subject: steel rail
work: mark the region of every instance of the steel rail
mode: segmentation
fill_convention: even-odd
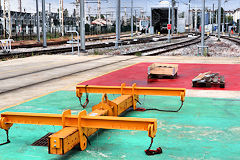
[[[152,56],[157,55],[173,50],[182,48],[188,46],[195,44],[200,42],[199,38],[201,37],[199,36],[196,38],[184,41],[182,41],[174,43],[164,45],[157,47],[147,49],[139,50],[141,51],[136,51],[124,54],[125,55],[135,55],[139,53],[144,54],[142,53],[147,53],[143,55],[148,56]],[[159,49],[164,49],[164,50],[154,53],[148,53],[150,52],[158,50],[161,50]]]
[[[232,42],[234,42],[239,45],[240,43],[240,38],[235,37],[221,36],[221,38],[228,40]]]
[[[72,50],[72,47],[68,47],[64,48],[61,48],[47,49],[35,51],[28,51],[19,53],[17,52],[2,54],[0,54],[0,59],[1,59],[20,58],[32,56],[37,55],[48,54],[48,55],[64,53],[73,51]],[[152,42],[163,41],[167,39],[164,37],[160,37],[159,40],[155,41],[154,41],[151,39],[155,37],[147,37],[143,38],[138,38],[137,41],[133,40],[134,39],[128,40],[124,40],[122,41],[122,45],[138,44],[143,43],[147,43]],[[111,47],[115,46],[115,44],[114,42],[110,42],[108,43],[103,43],[86,45],[86,50],[93,49]],[[173,39],[177,39],[184,38],[187,36],[185,35],[183,36],[178,36],[171,38]],[[76,48],[78,47],[74,47],[74,50],[78,49]]]

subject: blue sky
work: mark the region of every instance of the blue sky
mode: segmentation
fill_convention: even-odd
[[[155,7],[159,4],[159,0],[134,0],[134,7],[143,7],[145,11],[150,12],[150,7]],[[22,3],[23,8],[25,8],[27,12],[35,12],[35,0],[22,0],[23,5]],[[233,10],[237,8],[240,8],[240,0],[228,0],[228,2],[224,4],[224,8],[227,10]],[[108,0],[108,3],[104,2],[102,4],[103,11],[102,12],[106,13],[106,10],[115,12],[115,8],[110,9],[106,7],[115,7],[116,5],[116,0]],[[46,8],[48,11],[48,3],[52,3],[52,11],[56,12],[58,7],[59,0],[45,0],[46,2]],[[188,5],[187,7],[188,0],[175,0],[178,1],[177,5],[181,11],[187,10]],[[71,4],[75,0],[64,0],[64,8],[68,8],[69,12],[72,13],[74,6],[75,5]],[[217,6],[218,0],[206,0],[206,6],[212,8],[212,4],[214,3],[215,5],[215,9]],[[13,10],[17,10],[18,6],[18,0],[10,0],[11,4],[11,9]],[[192,7],[201,7],[201,0],[191,0],[191,3]],[[129,7],[130,5],[130,0],[121,0],[121,3],[122,7]],[[93,5],[88,5],[91,7],[91,11],[92,13],[96,12],[97,5],[95,4],[91,4]],[[225,0],[221,0],[223,4],[224,1]],[[40,4],[39,5],[41,9],[41,4]],[[39,3],[42,1],[40,0],[39,0]]]

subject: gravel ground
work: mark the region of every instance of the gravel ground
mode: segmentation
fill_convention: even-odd
[[[57,48],[67,48],[72,46],[72,45],[73,44],[64,44],[60,45],[55,45],[49,46],[46,48],[39,47],[27,48],[20,48],[12,49],[11,53],[18,53],[28,51],[35,52],[33,51],[43,50],[47,50]],[[110,43],[115,42],[115,39],[109,39],[107,40],[102,40],[94,41],[90,41],[86,42],[86,45],[91,45],[105,43]],[[135,37],[140,38],[148,37],[145,35],[138,35]],[[126,40],[130,38],[128,37],[123,37],[125,38],[121,38],[121,40]],[[73,54],[70,52],[68,53],[63,53],[67,55],[69,54]],[[73,46],[76,47],[77,45],[78,44],[74,44]],[[0,50],[0,54],[4,54],[1,52]],[[77,54],[77,52],[74,52],[74,54]],[[108,52],[108,49],[107,50]]]
[[[122,46],[118,49],[113,48],[115,47],[104,48],[94,49],[88,50],[88,54],[91,55],[104,55],[102,54],[109,55],[119,55],[137,51],[150,48],[157,47],[159,46],[167,43],[167,41],[161,41],[157,42],[153,42],[141,44],[136,44],[124,46]],[[182,38],[180,39],[175,39],[171,41],[173,43],[186,40],[190,38]]]
[[[219,57],[240,57],[240,45],[238,45],[235,43],[228,40],[222,39],[221,38],[221,42],[219,42],[217,41],[217,37],[211,37],[206,40],[205,45],[209,47],[209,51],[208,56]],[[193,45],[180,49],[166,53],[162,54],[162,56],[196,56],[198,51],[198,48],[197,48],[200,44],[201,43],[194,45]]]

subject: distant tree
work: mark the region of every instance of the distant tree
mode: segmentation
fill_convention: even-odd
[[[66,8],[63,12],[63,16],[66,17],[70,16],[68,14],[68,10]]]
[[[74,9],[73,12],[73,17],[76,17],[76,9]]]
[[[105,17],[102,13],[100,17],[102,18],[100,19],[105,19]]]
[[[226,23],[228,20],[228,23],[232,25],[233,23],[233,16],[226,16]]]
[[[218,10],[219,9],[215,10],[214,14],[215,13],[213,16],[213,22],[216,23],[217,23],[216,18],[216,17],[218,14]],[[221,8],[221,22],[223,22],[223,14],[224,10],[225,9]]]
[[[184,12],[182,12],[179,14],[179,18],[184,18]]]

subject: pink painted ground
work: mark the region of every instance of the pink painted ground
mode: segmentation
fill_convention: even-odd
[[[180,63],[179,66],[178,76],[177,79],[161,79],[154,82],[149,83],[147,80],[147,68],[152,63],[141,63],[122,69],[113,72],[79,84],[86,85],[86,84],[91,85],[97,85],[118,86],[122,83],[126,83],[126,85],[131,85],[135,82],[138,86],[159,87],[170,87],[179,88],[196,89],[200,89],[223,90],[240,90],[240,64],[186,64]],[[200,73],[206,72],[208,71],[216,72],[225,76],[226,85],[224,89],[218,87],[206,88],[193,88],[192,85],[191,80]]]

